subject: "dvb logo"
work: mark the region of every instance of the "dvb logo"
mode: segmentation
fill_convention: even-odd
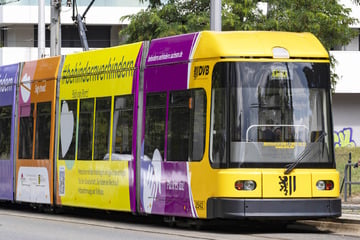
[[[207,76],[209,73],[209,65],[204,65],[206,66],[195,66],[194,69],[194,79],[198,78],[196,77]]]

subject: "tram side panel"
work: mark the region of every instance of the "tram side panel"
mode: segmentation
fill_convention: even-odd
[[[13,157],[14,145],[14,138],[15,116],[16,102],[15,104],[16,94],[16,87],[18,76],[19,64],[13,64],[15,65],[1,66],[0,69],[0,200],[8,200],[13,201],[13,196],[14,188],[13,183],[14,161]]]
[[[62,57],[53,57],[24,63],[21,73],[18,92],[19,92],[17,143],[16,174],[15,178],[16,182],[16,201],[45,204],[53,204],[53,162],[54,140],[55,114],[56,84],[56,80],[61,58]]]
[[[141,58],[142,42],[111,48],[69,55],[65,57],[61,75],[59,91],[59,121],[57,165],[57,200],[59,205],[73,206],[124,211],[136,211],[135,197],[136,193],[135,182],[136,127],[137,111],[139,68]]]

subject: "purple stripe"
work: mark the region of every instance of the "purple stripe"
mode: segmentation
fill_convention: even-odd
[[[188,66],[187,62],[182,64],[170,65],[159,66],[155,68],[153,67],[145,69],[145,74],[144,72],[145,80],[145,92],[159,92],[164,91],[183,90],[187,88],[187,72]]]
[[[0,67],[0,106],[12,105],[12,116],[15,116],[15,103],[16,95],[15,97],[16,90],[16,86],[18,74],[18,64]],[[13,188],[14,190],[13,181],[13,170],[14,166],[13,164],[14,138],[14,124],[16,118],[12,117],[11,130],[11,138],[10,159],[6,160],[0,160],[0,199],[7,200],[13,200]]]
[[[190,34],[186,34],[179,36],[170,37],[159,39],[152,40],[149,49],[149,53],[147,57],[146,66],[161,64],[166,64],[178,62],[187,61],[188,60],[195,42],[198,33],[192,33]]]

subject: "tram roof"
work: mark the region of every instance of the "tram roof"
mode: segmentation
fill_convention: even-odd
[[[221,32],[205,31],[200,33],[197,46],[193,55],[192,59],[199,59],[219,57],[230,57],[259,58],[273,58],[273,48],[277,47],[282,48],[287,50],[290,58],[323,59],[329,59],[328,53],[321,43],[313,34],[309,33],[280,32],[270,31],[225,31]]]

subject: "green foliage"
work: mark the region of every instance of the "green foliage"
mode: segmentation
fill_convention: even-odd
[[[156,38],[204,30],[209,28],[209,0],[192,0],[188,1],[176,0],[170,0],[165,4],[154,4],[150,3],[149,8],[134,15],[128,15],[123,17],[122,20],[130,20],[128,27],[119,32],[121,36],[128,36],[127,41],[129,43],[138,41],[149,40]]]
[[[260,11],[257,7],[257,3],[260,1],[242,0],[222,0],[222,31],[241,30],[256,30],[256,24],[258,20],[263,18]]]
[[[301,0],[297,1],[289,0],[269,0],[265,1],[247,0],[222,0],[222,31],[237,30],[266,30],[300,32],[310,32],[317,36],[326,48],[329,50],[337,46],[347,45],[357,33],[348,26],[355,24],[357,20],[349,16],[351,9],[346,8],[335,0]],[[149,1],[149,7],[145,10],[141,11],[134,15],[128,15],[122,18],[130,20],[130,25],[119,33],[123,36],[129,36],[128,42],[147,40],[160,37],[209,29],[210,4],[210,0],[170,0],[166,1],[156,0],[140,0],[140,2]],[[266,16],[258,8],[258,2],[268,2],[268,10]],[[355,4],[360,2],[355,0]]]
[[[349,16],[351,9],[347,8],[339,4],[337,0],[301,0],[297,1],[289,0],[269,0],[270,7],[267,16],[260,21],[257,25],[257,29],[298,32],[310,32],[317,36],[328,51],[335,46],[341,46],[347,44],[357,33],[348,26],[356,23],[356,19],[352,18]]]
[[[342,183],[344,176],[344,172],[345,166],[348,162],[349,158],[349,153],[351,153],[352,164],[353,163],[357,163],[360,159],[360,148],[358,147],[340,147],[335,149],[335,151],[336,167],[340,174],[340,184]],[[352,178],[352,182],[360,182],[360,168],[356,168],[352,167],[351,170]],[[352,195],[360,196],[360,185],[356,184],[351,186],[352,190]],[[342,195],[343,197],[344,189],[342,189]]]

